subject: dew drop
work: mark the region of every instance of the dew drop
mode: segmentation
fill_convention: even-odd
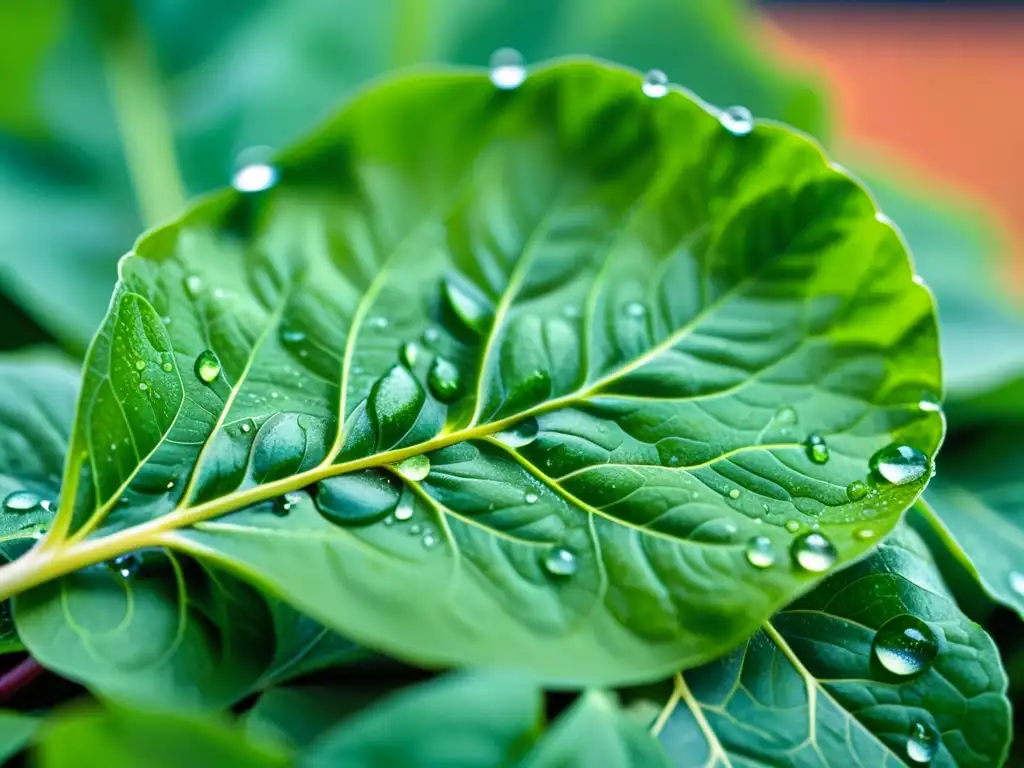
[[[820,573],[826,571],[834,565],[838,557],[837,550],[830,540],[820,533],[810,532],[796,537],[791,546],[791,554],[796,564],[804,570],[815,573]]]
[[[50,512],[54,510],[57,506],[57,500],[47,500],[45,499],[40,502],[39,506],[45,511]]]
[[[817,434],[813,434],[808,437],[805,446],[808,458],[815,464],[824,464],[828,462],[829,458],[829,450],[823,437]]]
[[[172,490],[175,486],[175,482],[174,480],[170,480],[166,485],[166,489],[168,490]]]
[[[197,275],[189,275],[185,280],[185,286],[187,291],[192,298],[197,298],[202,293],[204,285],[203,279]]]
[[[417,524],[413,524],[409,530],[409,535],[413,535],[413,536],[421,534],[421,526]]]
[[[232,186],[238,191],[244,193],[255,193],[264,191],[271,188],[278,181],[278,170],[271,164],[264,162],[253,162],[240,166],[232,176]]]
[[[423,340],[426,345],[431,345],[437,342],[440,337],[439,331],[433,327],[428,327],[423,333]]]
[[[748,562],[755,567],[761,569],[768,568],[774,564],[776,557],[771,539],[766,536],[761,535],[751,538],[748,542],[745,551],[745,555]]]
[[[414,511],[414,506],[412,498],[406,494],[400,501],[394,512],[395,519],[402,522],[407,521],[413,517]]]
[[[296,345],[306,340],[306,333],[300,330],[283,326],[280,331],[279,336],[282,342],[287,345]]]
[[[395,519],[392,515],[388,515],[383,522],[385,526],[390,527],[394,525]]]
[[[629,317],[638,318],[643,318],[646,314],[647,310],[645,305],[639,301],[633,301],[626,304],[624,311]]]
[[[138,359],[135,363],[135,369],[138,371],[143,371],[147,365],[144,360]]]
[[[735,136],[745,136],[751,133],[754,128],[754,119],[749,109],[742,106],[733,106],[722,111],[719,118],[722,126],[730,133]]]
[[[914,448],[904,445],[891,445],[880,450],[871,457],[870,464],[872,470],[883,479],[895,485],[902,485],[914,482],[922,478],[929,470],[928,458],[921,452]]]
[[[412,368],[415,364],[419,356],[420,348],[416,343],[410,341],[403,344],[400,351],[400,358],[407,367]]]
[[[216,355],[210,350],[205,350],[196,359],[194,367],[195,373],[200,380],[206,384],[210,384],[220,376],[221,370],[220,362]]]
[[[876,536],[876,532],[872,529],[868,528],[860,529],[854,532],[854,538],[860,541],[867,541],[872,539]]]
[[[423,547],[428,549],[433,548],[437,544],[439,540],[432,532],[428,531],[424,533],[422,540]]]
[[[530,417],[517,424],[510,429],[496,433],[494,438],[509,447],[514,448],[522,447],[531,443],[537,438],[539,431],[539,425],[535,418]]]
[[[531,492],[527,492],[524,497],[525,503],[529,505],[535,504],[539,500],[539,496],[535,493]]]
[[[174,368],[172,363],[170,362],[164,362],[161,367],[166,372],[172,372]]]
[[[667,94],[668,90],[668,77],[662,70],[656,69],[650,69],[645,76],[642,85],[642,90],[644,94],[651,98],[660,98]]]
[[[276,516],[283,517],[289,514],[292,509],[302,501],[303,494],[296,492],[289,492],[274,500],[273,511]]]
[[[511,90],[520,86],[526,80],[527,72],[523,56],[516,49],[505,47],[492,52],[489,62],[489,76],[492,83],[501,90]]]
[[[785,526],[786,530],[791,533],[795,533],[799,531],[801,526],[799,522],[794,519],[786,521]]]
[[[556,546],[548,550],[544,555],[543,564],[546,571],[553,576],[560,577],[569,577],[576,573],[578,567],[576,555],[570,550],[564,547]]]
[[[847,487],[847,496],[851,502],[856,502],[865,498],[869,491],[867,484],[858,480],[853,480]]]
[[[392,468],[403,478],[412,482],[418,482],[424,480],[429,474],[431,466],[428,458],[424,455],[415,455],[392,465]]]
[[[431,366],[428,376],[428,385],[433,395],[442,402],[447,403],[454,402],[461,395],[461,379],[458,370],[455,365],[443,358],[437,357]]]
[[[740,495],[739,489],[733,488],[728,492],[728,496],[732,499],[738,499]]]
[[[1009,584],[1012,591],[1020,597],[1024,598],[1024,574],[1019,571],[1012,571],[1009,575]]]
[[[140,382],[138,386],[139,390],[144,391],[148,390],[148,385],[144,382]]]
[[[251,430],[251,426],[248,422],[244,422],[239,426],[241,433],[249,433]]]
[[[893,674],[902,677],[917,675],[925,671],[932,663],[938,654],[939,646],[934,632],[927,624],[916,617],[908,614],[902,614],[887,621],[877,630],[872,643],[872,650],[875,657],[884,668]]]
[[[142,560],[137,554],[126,554],[115,558],[109,562],[109,567],[113,570],[123,579],[127,580],[133,577],[140,569],[142,565]]]
[[[777,423],[785,425],[792,425],[797,423],[798,419],[798,415],[795,409],[790,406],[781,406],[775,413],[774,418]]]
[[[30,511],[40,506],[41,498],[34,493],[23,490],[19,490],[11,493],[6,496],[3,502],[3,507],[4,511],[9,512],[21,513]]]
[[[911,761],[922,764],[927,764],[935,757],[941,738],[934,728],[921,722],[915,722],[911,727],[906,746],[907,756]]]

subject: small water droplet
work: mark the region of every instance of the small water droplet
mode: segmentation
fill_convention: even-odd
[[[251,425],[247,422],[243,422],[239,428],[242,433],[249,433],[251,430]]]
[[[287,345],[295,345],[303,342],[306,338],[306,334],[304,331],[297,329],[283,326],[280,331],[279,336],[282,342]]]
[[[39,506],[41,501],[40,497],[34,493],[23,490],[19,490],[11,493],[6,496],[3,502],[3,511],[19,513],[31,511]]]
[[[776,557],[771,539],[766,536],[761,535],[753,537],[749,540],[746,547],[745,554],[747,561],[756,568],[763,569],[772,566],[775,562]]]
[[[848,485],[846,490],[848,499],[852,502],[856,502],[862,500],[868,495],[869,489],[866,483],[859,480],[854,480]]]
[[[838,557],[838,553],[832,542],[823,535],[816,532],[810,532],[796,537],[791,546],[791,553],[794,560],[799,567],[809,572],[818,573],[824,572],[834,565]]]
[[[232,186],[241,193],[252,193],[261,192],[271,188],[278,181],[278,172],[275,166],[265,162],[253,162],[242,166],[236,170],[232,177]]]
[[[415,364],[419,356],[420,348],[416,343],[410,341],[403,344],[400,351],[400,358],[407,367],[412,368]]]
[[[409,534],[414,536],[420,534],[422,529],[419,524],[413,524],[409,530]]]
[[[40,502],[39,506],[45,511],[49,512],[54,510],[56,508],[57,504],[56,500],[47,500],[45,499]]]
[[[388,327],[389,323],[388,318],[381,316],[375,316],[367,320],[367,325],[371,328],[380,329],[384,329]]]
[[[876,533],[873,529],[865,528],[863,529],[859,529],[854,532],[855,539],[862,541],[872,540],[875,537]]]
[[[172,490],[175,486],[175,482],[174,480],[170,480],[166,485],[166,489],[168,490]]]
[[[172,321],[172,318],[168,316],[165,316],[161,318],[164,325],[170,325]]]
[[[539,426],[537,420],[531,416],[507,430],[496,433],[494,438],[505,445],[512,448],[517,448],[530,444],[537,438],[539,431]]]
[[[126,554],[115,558],[109,562],[109,567],[113,569],[121,578],[127,580],[131,578],[138,572],[142,565],[142,560],[137,554]]]
[[[545,553],[543,563],[545,570],[550,574],[557,577],[569,577],[576,573],[578,566],[576,555],[570,550],[561,546],[554,546]]]
[[[918,406],[921,411],[930,412],[937,412],[941,411],[941,406],[939,402],[929,399],[923,399],[919,401]]]
[[[166,372],[172,372],[174,368],[173,364],[169,361],[163,363],[161,367]]]
[[[870,466],[875,473],[885,480],[895,485],[902,485],[914,482],[922,478],[929,470],[928,458],[921,452],[914,448],[904,445],[891,445],[880,450],[871,457]]]
[[[406,494],[400,501],[394,512],[395,518],[399,521],[406,521],[412,518],[414,513],[414,506],[412,497]]]
[[[581,315],[580,309],[574,305],[566,305],[562,310],[562,315],[567,318],[572,319],[579,318]]]
[[[145,370],[146,364],[144,360],[138,359],[135,363],[135,370],[140,371]]]
[[[529,505],[535,504],[539,500],[539,496],[535,493],[531,492],[527,492],[524,497],[524,502]]]
[[[429,474],[431,466],[428,458],[424,455],[415,455],[392,465],[392,468],[403,478],[412,482],[418,482],[424,480]]]
[[[624,311],[629,317],[638,318],[643,318],[646,314],[647,310],[645,305],[639,301],[633,301],[626,304]]]
[[[1019,571],[1012,571],[1009,575],[1009,582],[1011,590],[1024,599],[1024,574]]]
[[[197,298],[202,293],[204,285],[203,279],[197,275],[189,275],[185,280],[186,290],[192,298]]]
[[[801,525],[797,520],[793,519],[786,521],[785,529],[791,533],[795,533],[800,530]]]
[[[775,412],[774,419],[778,424],[789,425],[797,424],[798,419],[798,415],[795,409],[790,406],[782,406]]]
[[[516,49],[505,47],[493,52],[489,61],[489,76],[492,83],[501,90],[511,90],[520,86],[526,80],[527,72],[523,57]]]
[[[210,350],[205,350],[196,359],[194,367],[195,373],[200,380],[206,384],[210,384],[220,376],[221,370],[220,362],[216,355]]]
[[[728,492],[728,496],[732,499],[738,499],[740,495],[739,489],[733,488]]]
[[[423,535],[422,543],[425,548],[433,548],[437,544],[439,540],[433,533],[428,531]]]
[[[872,650],[875,657],[884,668],[893,674],[902,677],[907,677],[925,672],[938,654],[939,648],[934,631],[924,622],[916,617],[908,614],[902,614],[891,619],[883,624],[876,633],[872,643]]]
[[[394,525],[395,519],[392,515],[388,515],[383,522],[385,526],[390,527]]]
[[[735,136],[745,136],[751,133],[754,128],[754,119],[749,109],[742,106],[733,106],[722,111],[719,118],[722,126],[730,133]]]
[[[662,98],[668,91],[668,77],[662,70],[656,69],[651,69],[646,74],[643,81],[642,88],[643,93],[651,98]]]
[[[461,380],[459,372],[455,365],[441,357],[437,357],[431,366],[428,376],[428,385],[433,395],[442,402],[449,403],[456,401],[461,393]]]
[[[817,434],[813,434],[808,437],[805,446],[808,458],[815,464],[824,464],[828,462],[829,458],[829,450],[823,437]]]
[[[139,390],[144,391],[148,390],[148,385],[144,382],[140,382],[138,386]]]
[[[911,727],[906,747],[908,758],[914,762],[922,764],[927,764],[936,756],[940,742],[940,736],[934,728],[921,722],[915,722]]]
[[[296,492],[289,492],[274,500],[273,509],[274,514],[280,517],[286,516],[297,505],[303,500],[303,494]]]

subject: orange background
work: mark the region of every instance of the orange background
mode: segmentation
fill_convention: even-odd
[[[920,186],[946,194],[959,189],[978,199],[1007,231],[1006,249],[1018,287],[1024,277],[1024,10],[965,10],[798,8],[765,10],[760,32],[783,58],[821,78],[830,96],[834,146],[841,157],[852,147],[867,148],[883,158],[897,157],[896,169],[909,167]]]

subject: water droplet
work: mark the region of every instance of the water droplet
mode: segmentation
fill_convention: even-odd
[[[388,318],[381,316],[375,316],[367,320],[368,327],[378,329],[384,329],[388,327],[389,323]]]
[[[928,460],[924,454],[916,449],[905,445],[891,445],[880,450],[871,457],[870,464],[873,471],[882,478],[895,485],[904,485],[920,479],[929,471]]]
[[[273,509],[274,514],[280,517],[286,516],[296,506],[304,499],[304,494],[297,492],[289,492],[274,500]]]
[[[240,431],[243,433],[249,433],[251,430],[251,425],[247,422],[243,422],[240,426]]]
[[[204,285],[203,279],[197,275],[189,275],[185,280],[186,290],[192,298],[198,297],[202,292]]]
[[[851,502],[856,502],[865,498],[869,491],[867,484],[858,480],[853,480],[847,487],[847,496]]]
[[[509,447],[514,448],[522,447],[531,443],[537,438],[539,431],[539,426],[537,420],[531,416],[507,430],[495,433],[494,438]]]
[[[282,342],[287,345],[296,345],[306,340],[306,333],[301,330],[283,326],[280,330],[279,336]]]
[[[31,511],[39,506],[41,501],[40,497],[34,493],[23,490],[11,492],[4,500],[3,503],[3,511],[19,513]]]
[[[746,547],[745,554],[747,561],[756,568],[763,569],[772,566],[775,562],[776,557],[771,539],[766,536],[761,535],[753,537],[749,540]]]
[[[242,166],[236,170],[232,177],[232,186],[241,193],[252,193],[261,192],[271,188],[278,181],[278,170],[272,165],[265,162],[253,162]]]
[[[174,480],[170,480],[166,485],[166,489],[168,490],[172,490],[175,486],[175,482]]]
[[[199,355],[196,359],[194,367],[195,373],[200,380],[209,385],[220,376],[221,370],[220,362],[216,355],[210,350],[206,350]]]
[[[172,321],[172,318],[168,316],[164,316],[163,318],[162,316],[162,322],[166,325],[170,325]]]
[[[174,368],[173,364],[170,362],[164,362],[161,367],[166,372],[172,372]]]
[[[897,676],[904,677],[920,674],[928,668],[938,654],[939,646],[934,632],[926,623],[914,616],[907,614],[902,614],[891,619],[883,624],[876,633],[872,643],[873,655],[885,669]]]
[[[465,326],[469,330],[477,334],[482,335],[488,330],[492,315],[492,309],[483,295],[473,286],[462,279],[450,276],[444,280],[442,286],[444,298],[451,311]]]
[[[824,464],[828,462],[829,458],[829,451],[824,438],[817,434],[811,434],[807,440],[805,446],[808,457],[814,464]]]
[[[433,548],[437,544],[439,540],[433,533],[428,531],[423,535],[422,543],[425,548]]]
[[[144,382],[140,382],[138,386],[139,390],[144,391],[148,390],[148,385]]]
[[[834,565],[838,557],[837,549],[823,534],[811,532],[796,537],[791,546],[791,553],[794,560],[799,567],[809,572],[820,573],[826,571]]]
[[[921,722],[915,722],[911,727],[906,747],[908,758],[914,762],[924,764],[931,762],[937,753],[940,742],[940,736],[934,728]]]
[[[142,565],[142,560],[137,554],[126,554],[115,558],[109,562],[109,567],[113,569],[121,578],[126,580],[132,578],[140,569]]]
[[[1009,582],[1011,590],[1021,597],[1024,597],[1024,573],[1017,571],[1012,571],[1009,575]]]
[[[854,532],[854,538],[861,541],[866,541],[872,539],[876,536],[876,532],[872,529],[868,528],[860,529]]]
[[[424,455],[415,455],[392,465],[392,468],[403,478],[412,482],[418,482],[424,480],[429,474],[431,465],[429,459]]]
[[[146,365],[144,360],[138,359],[135,363],[135,367],[137,371],[141,371],[145,369]]]
[[[719,118],[722,125],[728,132],[735,136],[745,136],[751,133],[754,128],[754,119],[749,109],[742,106],[733,106],[722,111]]]
[[[638,318],[643,318],[646,314],[647,310],[645,305],[639,301],[633,301],[626,304],[624,311],[629,317]]]
[[[564,547],[556,546],[548,550],[544,556],[543,563],[545,570],[550,574],[557,577],[569,577],[576,573],[578,567],[576,555],[570,550]]]
[[[732,499],[738,499],[740,495],[739,489],[733,488],[728,492],[728,496]]]
[[[491,56],[489,62],[489,76],[492,83],[501,90],[511,90],[517,88],[525,81],[527,74],[523,57],[516,49],[506,47],[496,50]]]
[[[39,506],[45,511],[49,512],[54,510],[56,508],[57,504],[56,500],[47,500],[45,499],[40,502]]]
[[[798,415],[795,409],[790,406],[782,406],[775,412],[774,417],[775,421],[779,424],[788,425],[796,424],[798,420]]]
[[[662,70],[656,69],[651,69],[646,74],[643,81],[642,88],[643,93],[649,97],[654,98],[662,98],[668,91],[668,77]]]
[[[409,535],[413,535],[413,536],[421,534],[421,526],[418,524],[413,524],[409,530]]]
[[[390,527],[394,525],[395,519],[392,515],[388,515],[383,522],[385,526]]]
[[[271,399],[275,399],[279,398],[279,393],[276,391],[272,391],[271,394]]]
[[[535,504],[539,500],[539,496],[535,493],[531,492],[527,492],[524,497],[525,503],[529,505]]]
[[[416,343],[410,341],[403,344],[400,351],[400,358],[407,367],[412,368],[415,364],[419,356],[420,348]]]
[[[439,331],[433,327],[428,327],[423,333],[423,340],[426,345],[431,345],[437,342],[440,337]]]
[[[941,411],[941,406],[939,402],[929,399],[923,399],[919,401],[918,406],[921,411],[930,412],[937,412]]]
[[[797,520],[793,519],[786,521],[785,529],[791,533],[795,533],[800,530],[801,525]]]
[[[394,512],[394,517],[399,521],[406,521],[412,518],[414,513],[414,506],[412,497],[406,494],[400,501]]]
[[[450,362],[438,356],[431,366],[428,376],[428,384],[433,395],[442,402],[447,403],[454,402],[461,393],[461,381],[458,369]]]

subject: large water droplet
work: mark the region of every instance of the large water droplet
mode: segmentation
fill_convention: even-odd
[[[872,649],[875,657],[884,668],[893,674],[902,677],[907,677],[919,674],[926,670],[938,655],[939,647],[934,631],[924,622],[916,617],[908,614],[904,614],[895,617],[884,623],[877,631],[872,643]]]
[[[643,93],[652,98],[660,98],[667,94],[668,90],[668,77],[662,70],[656,69],[651,69],[646,74],[643,81],[642,88]]]
[[[817,434],[813,434],[808,437],[805,447],[808,457],[813,463],[820,464],[824,464],[828,462],[829,458],[829,450],[823,437]]]
[[[493,52],[489,61],[489,76],[492,83],[501,90],[511,90],[520,86],[526,80],[527,72],[523,56],[516,49],[505,47]]]
[[[767,568],[771,566],[775,563],[776,557],[771,539],[766,536],[760,535],[752,538],[748,541],[745,551],[745,555],[748,562],[755,567],[761,569]]]
[[[530,444],[537,438],[539,431],[539,426],[537,420],[531,416],[507,430],[496,433],[494,438],[509,447],[516,448]]]
[[[431,366],[428,376],[428,386],[435,397],[442,402],[447,403],[454,402],[461,395],[461,379],[458,370],[455,365],[443,358],[437,357]]]
[[[478,334],[484,334],[487,330],[490,323],[492,312],[491,308],[484,297],[473,287],[460,278],[449,276],[442,283],[444,297],[451,310],[468,329]]]
[[[865,498],[869,491],[868,487],[864,482],[857,480],[853,480],[847,487],[847,496],[851,502],[856,502]]]
[[[754,119],[749,109],[742,106],[733,106],[722,111],[720,115],[720,122],[727,131],[735,136],[746,136],[752,132],[754,128]]]
[[[906,746],[907,756],[911,761],[922,764],[927,764],[935,757],[941,740],[940,735],[932,726],[916,721],[911,727]]]
[[[394,512],[395,519],[402,522],[407,521],[413,517],[414,511],[414,501],[411,495],[407,494],[402,497]]]
[[[870,461],[870,466],[875,473],[888,482],[897,485],[909,484],[922,478],[929,470],[927,457],[917,449],[904,445],[890,445],[874,454]]]
[[[838,552],[830,540],[820,533],[810,532],[796,537],[791,546],[791,552],[793,559],[798,566],[804,570],[816,573],[824,572],[834,565],[838,557]]]
[[[419,482],[425,479],[429,474],[431,466],[428,456],[423,455],[415,455],[392,465],[392,468],[403,478],[412,482]]]
[[[576,555],[570,550],[564,547],[556,546],[548,550],[544,555],[543,564],[546,571],[550,574],[557,577],[569,577],[576,573],[578,567]]]
[[[394,511],[398,503],[400,494],[393,484],[393,479],[381,470],[370,469],[327,479],[318,483],[315,499],[316,507],[324,518],[333,523],[346,526],[363,526],[379,521]]]
[[[416,362],[419,357],[420,349],[419,345],[411,341],[403,343],[400,353],[400,358],[405,365],[410,368],[414,367]]]
[[[3,502],[3,507],[4,511],[9,512],[21,513],[31,511],[40,506],[41,499],[37,494],[23,490],[13,492],[6,496]]]
[[[194,369],[196,375],[203,383],[210,384],[218,378],[221,372],[221,364],[215,353],[209,350],[205,350],[196,358]]]
[[[252,147],[240,153],[236,160],[237,169],[232,177],[232,186],[241,193],[255,193],[264,191],[271,188],[278,180],[278,169],[268,161],[271,151],[268,147]]]

